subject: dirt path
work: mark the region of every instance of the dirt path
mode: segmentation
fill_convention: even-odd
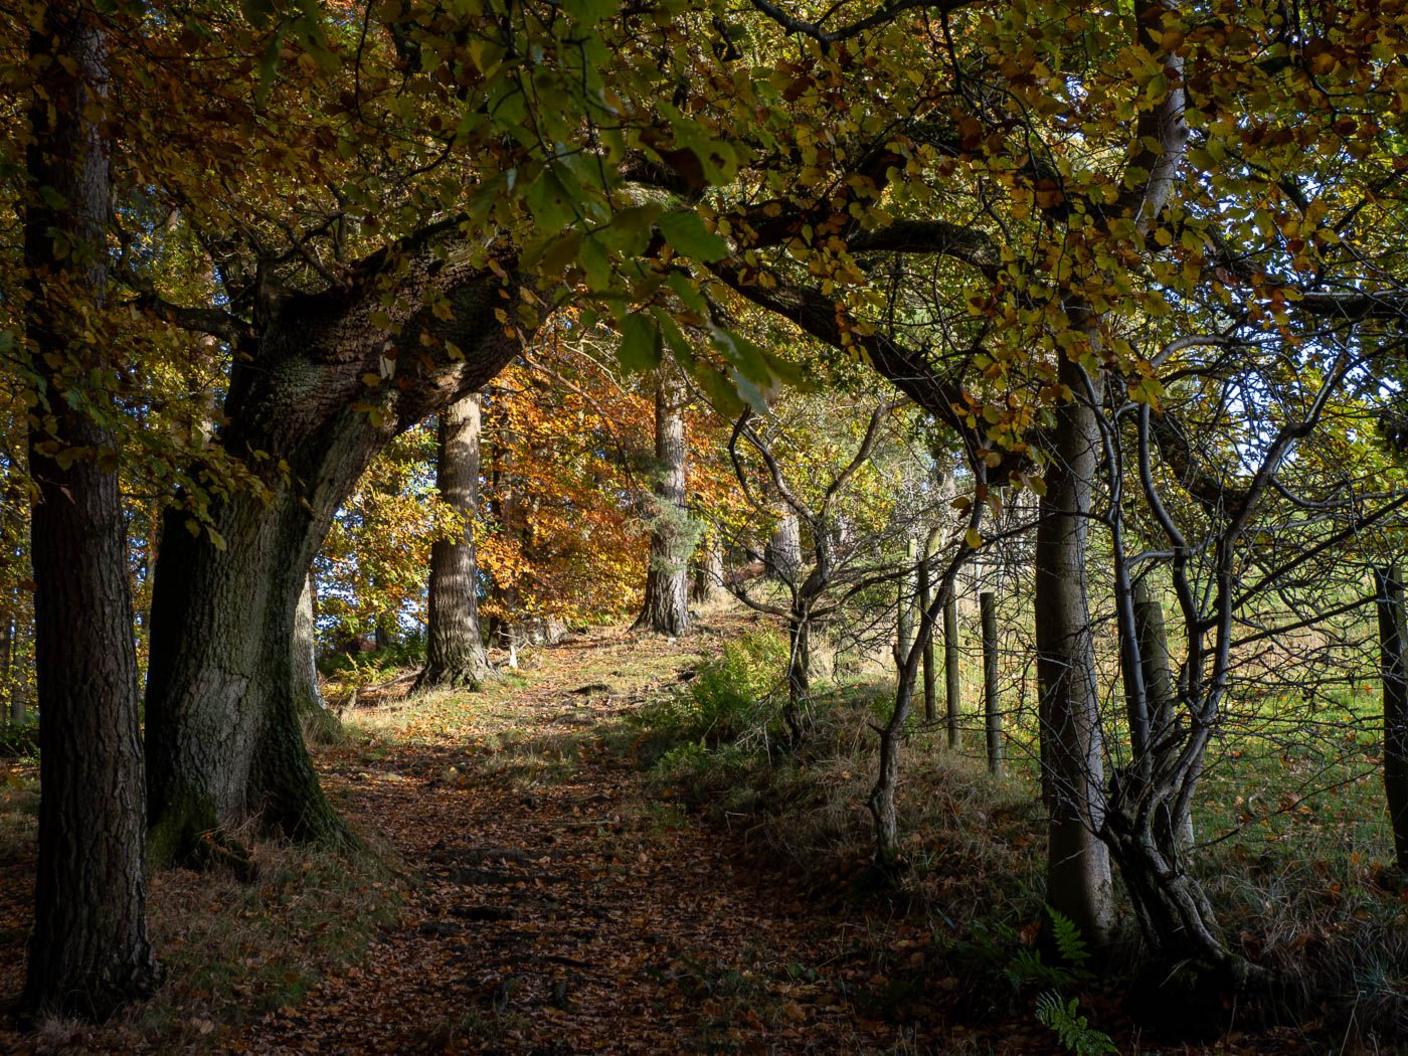
[[[896,1028],[859,1019],[844,995],[847,962],[865,958],[863,946],[833,921],[820,921],[779,881],[733,859],[734,841],[648,801],[629,751],[621,751],[620,719],[661,681],[669,681],[694,658],[685,653],[645,673],[633,667],[639,647],[624,638],[593,638],[555,656],[559,677],[508,696],[472,721],[459,745],[446,741],[392,747],[376,760],[340,757],[325,761],[326,782],[350,816],[385,833],[416,879],[403,924],[380,935],[364,965],[324,980],[298,1006],[267,1017],[241,1039],[246,1052],[437,1052],[568,1053],[809,1052],[894,1051]]]

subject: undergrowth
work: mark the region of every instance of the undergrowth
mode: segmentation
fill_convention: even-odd
[[[1373,738],[1347,732],[1344,744],[1290,748],[1242,734],[1218,753],[1239,766],[1213,770],[1197,806],[1199,849],[1194,861],[1228,933],[1254,959],[1275,969],[1284,981],[1274,998],[1250,1004],[1241,1014],[1248,1029],[1280,1019],[1314,1020],[1327,1038],[1375,1052],[1408,1038],[1408,887],[1386,863],[1390,850]],[[940,731],[915,721],[908,730],[899,803],[904,856],[910,867],[890,904],[928,919],[932,948],[954,980],[950,993],[957,1008],[974,1019],[1036,1012],[1063,1045],[1076,1052],[1108,1051],[1108,1019],[1128,1020],[1118,1004],[1139,963],[1139,940],[1122,889],[1116,889],[1125,926],[1120,947],[1097,977],[1050,947],[1052,928],[1043,926],[1044,818],[1036,787],[1034,737],[1019,719],[1008,728],[1015,755],[1012,777],[995,781],[985,771],[976,738],[969,750],[947,751]],[[696,682],[638,713],[642,761],[653,796],[742,834],[748,845],[826,897],[861,901],[855,913],[870,914],[877,904],[864,884],[870,853],[870,822],[864,808],[876,765],[873,725],[889,708],[894,687],[888,681],[826,688],[809,702],[809,735],[795,751],[777,750],[778,697],[785,647],[760,648],[756,635],[701,670]],[[1275,790],[1313,781],[1326,791],[1305,801]]]

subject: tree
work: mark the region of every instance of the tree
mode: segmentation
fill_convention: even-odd
[[[426,664],[416,682],[417,689],[443,685],[476,688],[491,673],[478,616],[479,581],[474,536],[479,486],[480,395],[471,393],[440,411],[437,480],[440,496],[461,517],[463,526],[457,537],[436,539],[431,549]]]
[[[800,745],[805,736],[804,711],[810,697],[813,638],[821,626],[847,624],[855,638],[863,638],[862,628],[883,625],[886,636],[893,627],[893,590],[913,566],[903,556],[910,531],[922,515],[922,504],[912,496],[876,498],[876,456],[895,408],[884,398],[850,431],[837,420],[837,401],[828,401],[824,408],[829,428],[823,436],[815,430],[817,407],[800,400],[785,418],[775,407],[773,427],[764,431],[754,425],[755,415],[746,409],[736,422],[729,444],[739,486],[760,518],[769,515],[770,504],[779,500],[799,528],[797,562],[791,569],[774,566],[783,590],[778,599],[755,596],[745,580],[731,582],[732,592],[750,608],[783,619],[788,632],[787,699],[782,715],[791,745]],[[740,443],[745,440],[761,462],[761,472],[749,472]],[[869,594],[879,595],[875,613],[859,613]],[[742,530],[749,535],[755,529],[751,522]]]
[[[1052,465],[1048,469],[1036,536],[1036,588],[1034,592],[1043,777],[1049,792],[1047,900],[1053,908],[1073,921],[1092,944],[1099,947],[1109,943],[1113,921],[1113,887],[1108,852],[1098,836],[1104,822],[1103,752],[1091,617],[1086,593],[1091,486],[1096,470],[1100,439],[1094,409],[1082,398],[1057,408]],[[1082,391],[1079,365],[1061,362],[1062,376],[1073,391]]]
[[[689,630],[689,560],[699,534],[690,521],[686,504],[686,463],[688,447],[685,432],[684,404],[688,394],[682,375],[671,365],[657,371],[655,398],[655,450],[656,470],[650,526],[650,553],[643,606],[634,626],[678,638]]]
[[[41,793],[35,919],[23,999],[32,1012],[104,1017],[124,1002],[150,993],[159,975],[147,934],[141,755],[137,727],[137,674],[113,418],[118,413],[112,394],[103,387],[113,370],[111,351],[104,343],[108,276],[106,226],[110,208],[109,139],[105,130],[108,81],[107,34],[99,14],[82,3],[44,4],[30,33],[29,60],[36,70],[27,168],[32,190],[24,215],[24,250],[29,300],[25,315],[36,400],[29,436],[29,469],[37,489],[30,539],[35,588],[36,667],[40,721]]]
[[[153,849],[160,860],[201,855],[205,834],[254,814],[271,828],[297,838],[342,841],[348,836],[322,794],[299,734],[289,649],[296,606],[310,563],[335,512],[373,457],[391,438],[438,408],[447,395],[479,388],[506,364],[518,346],[493,317],[501,282],[492,270],[445,259],[438,229],[428,229],[406,243],[364,259],[345,285],[315,294],[290,294],[272,301],[257,332],[244,337],[223,413],[228,424],[216,437],[225,456],[243,461],[262,484],[263,494],[242,490],[210,505],[211,531],[192,536],[178,511],[168,515],[159,554],[152,606],[151,662],[147,690],[147,745]],[[367,374],[379,378],[389,342],[405,350],[404,363],[383,393],[368,392]],[[379,326],[367,323],[388,290],[400,291],[393,317]],[[443,350],[447,342],[465,351],[460,359],[410,353],[428,343]],[[444,320],[429,306],[444,299],[452,308]]]

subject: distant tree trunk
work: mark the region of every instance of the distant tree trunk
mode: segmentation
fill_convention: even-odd
[[[138,691],[124,520],[116,465],[118,439],[83,408],[88,403],[106,420],[121,414],[105,391],[86,391],[73,403],[63,398],[73,385],[112,374],[99,340],[84,331],[102,332],[107,279],[106,226],[110,211],[109,150],[102,113],[107,92],[107,47],[101,23],[84,4],[49,3],[29,40],[30,69],[38,77],[30,115],[32,136],[27,162],[35,193],[24,214],[24,259],[28,270],[25,320],[40,388],[40,422],[29,436],[29,469],[38,491],[31,521],[31,553],[35,585],[36,669],[40,711],[40,784],[35,919],[23,1001],[31,1012],[99,1017],[152,990],[159,974],[146,931],[142,798],[144,777],[138,731]],[[67,467],[55,457],[57,451],[79,454]]]
[[[1045,777],[1050,790],[1047,867],[1048,904],[1074,922],[1088,942],[1097,948],[1108,943],[1113,922],[1113,891],[1108,850],[1097,835],[1104,821],[1102,743],[1098,710],[1098,688],[1086,588],[1088,526],[1099,439],[1096,411],[1079,396],[1057,407],[1053,456],[1047,473],[1035,548],[1035,616],[1040,729]],[[1061,381],[1077,394],[1085,393],[1082,368],[1062,357],[1059,368]]]
[[[695,565],[690,592],[690,601],[698,605],[708,605],[722,593],[724,577],[724,559],[723,550],[716,538],[711,538],[703,547]]]
[[[765,568],[769,576],[784,581],[793,581],[801,565],[801,541],[799,520],[794,512],[788,511],[781,516],[767,545],[765,552]]]
[[[211,834],[255,816],[266,829],[304,840],[346,845],[350,835],[324,797],[302,741],[293,677],[293,622],[308,569],[333,516],[369,463],[390,439],[462,393],[483,387],[511,358],[519,346],[492,317],[505,284],[467,259],[445,258],[442,228],[430,228],[406,240],[395,252],[375,253],[351,268],[348,285],[317,293],[274,297],[236,355],[217,443],[263,481],[265,493],[240,490],[211,503],[210,518],[219,538],[186,532],[183,515],[168,515],[158,553],[146,708],[152,854],[158,860],[200,860],[211,851]],[[397,381],[370,394],[364,376],[375,370],[394,373]],[[443,298],[450,308],[448,321],[437,316],[430,305]],[[452,340],[464,353],[454,358],[441,350]],[[217,835],[217,851],[238,853]]]
[[[491,674],[478,616],[478,573],[472,520],[478,513],[481,417],[480,396],[472,393],[441,411],[439,418],[439,445],[437,481],[441,498],[463,517],[466,525],[460,538],[435,540],[432,546],[429,585],[429,617],[426,665],[416,682],[416,690],[437,686],[476,688]]]
[[[14,635],[12,641],[12,654],[14,661],[9,704],[9,721],[14,724],[23,724],[29,721],[28,707],[29,693],[29,681],[24,664],[33,651],[27,647],[32,643],[33,634],[32,623],[28,620],[22,621],[17,618],[14,625]]]
[[[379,650],[388,649],[395,645],[399,637],[399,631],[395,616],[382,611],[377,617],[373,629],[373,639],[375,647]]]
[[[948,742],[949,749],[957,749],[962,741],[959,727],[961,707],[961,691],[959,663],[957,604],[955,596],[950,595],[943,608],[943,633],[944,637],[946,710]]]
[[[932,632],[923,644],[922,671],[925,721],[931,724],[937,722],[937,698],[935,652]],[[919,567],[918,578],[918,606],[921,613],[928,610],[932,601],[932,563],[935,553],[938,536],[938,528],[930,530],[926,538],[923,560]]]
[[[993,593],[985,591],[980,594],[980,616],[982,636],[984,699],[984,715],[988,769],[994,776],[1003,773],[1004,754],[1002,718],[999,708],[998,675],[998,647],[995,597]]]
[[[1383,766],[1386,797],[1392,827],[1398,870],[1408,872],[1408,659],[1405,655],[1404,590],[1398,568],[1390,566],[1375,569],[1382,667],[1384,727]]]
[[[6,721],[14,721],[10,712],[16,693],[13,676],[15,644],[15,619],[8,611],[0,621],[0,689],[4,695],[0,702],[0,708],[4,709]]]
[[[689,630],[688,593],[688,565],[692,540],[685,501],[687,444],[685,434],[684,407],[687,391],[683,377],[675,366],[667,365],[659,369],[655,400],[655,452],[658,476],[653,490],[657,504],[652,523],[644,605],[634,627],[679,637]]]
[[[324,706],[316,664],[316,631],[312,584],[312,575],[305,577],[303,589],[299,596],[294,621],[293,646],[293,666],[295,701],[300,713],[306,713],[321,710]]]
[[[911,537],[907,540],[906,553],[906,571],[897,582],[896,665],[902,665],[914,640],[914,608],[916,593],[914,581],[910,573],[918,563],[918,541]]]
[[[292,651],[293,693],[296,710],[306,737],[313,743],[335,744],[342,732],[339,720],[327,707],[321,692],[316,660],[317,652],[315,613],[315,595],[312,573],[305,578],[304,588],[299,597],[294,620]]]

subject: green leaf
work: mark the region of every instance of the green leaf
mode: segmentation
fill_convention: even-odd
[[[706,300],[696,284],[692,281],[690,277],[678,271],[672,271],[667,278],[669,286],[686,306],[702,318],[708,319],[709,314]]]
[[[649,243],[651,229],[662,209],[657,205],[647,204],[622,210],[614,215],[609,224],[600,229],[599,236],[607,247],[629,256],[635,256],[644,252]]]
[[[658,224],[661,233],[677,252],[705,262],[718,261],[730,255],[727,243],[718,235],[708,231],[699,216],[691,210],[664,214],[659,217]]]
[[[556,166],[550,165],[543,168],[538,177],[529,187],[525,196],[527,204],[536,222],[545,232],[556,233],[571,225],[576,218],[570,195]]]
[[[734,418],[743,411],[746,406],[734,383],[715,368],[704,362],[696,360],[689,372],[691,376],[698,384],[719,414],[727,418]]]
[[[661,361],[661,351],[659,345],[659,335],[653,317],[642,312],[636,312],[627,316],[622,325],[622,340],[618,352],[618,360],[626,371],[645,371],[658,367]]]
[[[277,68],[282,42],[282,26],[272,34],[260,54],[257,65],[258,79],[255,94],[256,105],[262,106],[271,90]]]
[[[657,307],[652,310],[664,342],[679,363],[687,370],[692,370],[696,359],[694,352],[675,320],[664,310]]]
[[[586,275],[588,286],[595,292],[607,291],[612,285],[612,272],[610,259],[605,248],[597,237],[588,237],[582,244],[579,261]]]

